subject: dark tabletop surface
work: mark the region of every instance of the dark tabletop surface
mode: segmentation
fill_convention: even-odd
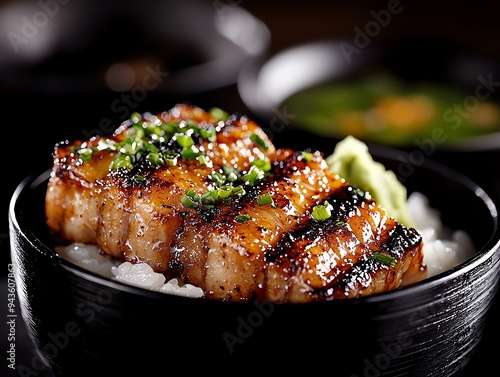
[[[50,166],[53,144],[65,138],[80,138],[83,130],[90,129],[110,113],[110,106],[117,94],[97,93],[90,98],[87,94],[48,95],[30,91],[7,90],[0,82],[0,103],[2,126],[3,180],[7,186],[1,208],[3,215],[0,220],[0,312],[2,317],[0,326],[1,376],[23,376],[19,372],[8,369],[5,355],[8,351],[7,300],[8,287],[7,274],[10,261],[7,213],[9,200],[16,187],[25,176],[32,173],[40,173]],[[361,27],[371,20],[372,12],[387,8],[389,2],[357,2],[355,6],[344,2],[320,2],[316,0],[304,2],[257,1],[222,1],[227,6],[240,6],[247,9],[268,25],[272,37],[270,48],[271,54],[294,45],[323,38],[353,35],[355,26]],[[458,41],[468,48],[472,48],[495,59],[500,59],[500,50],[497,43],[500,32],[497,20],[500,13],[500,4],[482,1],[460,3],[448,1],[427,5],[421,2],[407,0],[399,3],[403,9],[377,37],[381,41],[399,35],[418,33]],[[251,111],[242,103],[235,83],[189,96],[150,95],[141,104],[141,110],[166,109],[175,103],[184,100],[203,107],[218,106],[252,116]],[[493,350],[498,349],[497,340],[500,333],[500,299],[496,299],[490,311],[485,335],[472,359],[460,377],[466,377],[484,374],[491,368],[495,370],[497,359]],[[17,300],[17,313],[16,329],[16,365],[30,365],[34,356],[33,349],[22,320]],[[500,173],[484,175],[484,171],[464,166],[456,166],[479,181],[495,196],[500,198]],[[0,0],[0,13],[7,6],[12,2]],[[52,377],[47,370],[41,370],[38,376]],[[15,106],[21,110],[14,111]]]

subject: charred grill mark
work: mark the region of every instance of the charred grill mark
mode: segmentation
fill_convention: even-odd
[[[334,297],[339,298],[348,296],[355,290],[362,290],[373,285],[373,281],[377,280],[377,284],[384,284],[384,290],[394,288],[400,284],[395,279],[402,274],[402,265],[405,258],[412,258],[423,240],[421,236],[414,228],[407,228],[398,223],[394,222],[394,227],[380,234],[375,243],[372,243],[373,249],[365,248],[364,253],[357,258],[348,260],[349,268],[345,269],[338,268],[329,280],[325,280],[323,285],[319,288],[312,287],[310,294],[317,297],[330,298]],[[327,200],[335,204],[331,218],[321,221],[310,220],[301,228],[289,233],[284,234],[277,247],[268,251],[265,257],[266,261],[274,263],[282,267],[285,273],[293,275],[305,268],[309,259],[304,251],[318,240],[324,239],[332,236],[337,237],[352,236],[352,232],[347,225],[349,217],[355,214],[357,208],[362,202],[367,203],[373,202],[369,199],[363,198],[363,193],[350,186],[345,186],[331,195]],[[396,261],[396,266],[391,267],[369,257],[376,252],[385,252],[394,257]],[[383,282],[377,275],[381,275],[385,270]]]
[[[300,263],[298,258],[303,251],[304,244],[312,244],[315,240],[324,238],[328,234],[347,234],[350,232],[346,225],[349,218],[355,215],[358,205],[363,202],[371,202],[371,199],[366,199],[363,192],[351,185],[345,185],[334,191],[325,199],[332,205],[331,217],[325,220],[319,221],[314,220],[308,213],[309,218],[305,220],[301,228],[292,231],[283,235],[283,237],[274,248],[268,250],[265,255],[265,260],[280,265],[291,263],[292,270],[297,270],[299,266],[292,267],[293,264]],[[314,204],[321,204],[324,202],[317,202]],[[296,247],[299,243],[301,247]]]
[[[415,229],[411,228],[407,228],[398,223],[394,228],[389,234],[389,237],[387,242],[383,244],[382,248],[389,253],[398,258],[403,258],[408,249],[413,248],[422,242],[422,237]]]
[[[362,217],[362,211],[368,211],[372,215],[370,208],[375,205],[373,200],[362,191],[351,185],[345,184],[333,191],[323,200],[318,200],[312,203],[308,212],[303,215],[307,217],[300,227],[282,235],[276,246],[265,251],[264,261],[277,267],[286,276],[300,276],[309,287],[311,297],[326,299],[331,299],[336,292],[353,287],[352,278],[361,284],[370,280],[373,273],[381,268],[379,262],[371,260],[367,257],[376,250],[380,251],[386,239],[381,239],[389,232],[385,231],[373,233],[370,239],[360,238],[356,220]],[[314,205],[323,204],[327,201],[332,206],[330,218],[323,220],[315,220],[311,215]],[[365,226],[367,222],[363,220],[361,226]]]
[[[410,250],[414,250],[421,242],[421,236],[415,229],[403,227],[399,222],[395,227],[388,232],[386,241],[381,245],[379,250],[374,250],[369,254],[367,253],[352,266],[351,270],[344,274],[323,290],[319,290],[315,293],[327,294],[331,294],[332,287],[336,285],[336,289],[344,295],[356,286],[366,287],[370,285],[376,273],[383,269],[387,270],[385,285],[390,286],[395,284],[394,278],[397,270],[401,269],[400,262]],[[398,263],[395,268],[388,266],[376,260],[370,258],[370,254],[384,251],[395,257]]]
[[[390,285],[394,283],[395,270],[383,265],[379,262],[369,258],[364,257],[354,264],[351,269],[338,276],[335,280],[321,288],[313,290],[311,293],[326,298],[339,298],[348,297],[351,292],[356,289],[362,289],[370,286],[373,282],[375,274],[380,273],[381,269],[387,270],[387,275],[383,285]]]

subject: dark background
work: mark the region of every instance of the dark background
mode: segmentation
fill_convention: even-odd
[[[153,43],[154,29],[145,34],[120,19],[103,27],[98,23],[100,14],[98,6],[79,31],[89,39],[72,37],[70,23],[61,27],[58,32],[68,30],[64,59],[40,59],[40,64],[13,61],[19,66],[0,65],[0,136],[2,177],[6,187],[0,210],[3,215],[0,219],[0,267],[2,276],[7,273],[7,266],[10,260],[7,216],[9,200],[16,187],[27,175],[41,172],[50,167],[52,150],[55,143],[67,139],[83,138],[83,130],[98,129],[105,118],[118,125],[123,119],[109,107],[119,94],[103,87],[80,90],[73,81],[68,81],[67,87],[53,87],[48,77],[46,88],[39,86],[35,79],[45,72],[64,72],[75,77],[96,77],[104,73],[98,68],[112,61],[112,57],[121,54],[148,50],[160,52],[163,46]],[[448,1],[432,2],[402,0],[403,12],[393,16],[390,22],[375,39],[378,44],[397,42],[411,50],[411,44],[404,45],[405,40],[411,41],[416,37],[441,44],[444,52],[450,44],[500,62],[498,42],[500,35],[500,3],[483,1]],[[355,36],[355,27],[361,28],[374,18],[370,11],[377,12],[388,7],[388,1],[324,1],[312,0],[291,2],[254,0],[232,1],[207,1],[215,10],[222,5],[245,8],[267,26],[271,36],[266,54],[270,56],[289,47],[319,39],[344,38],[349,41]],[[151,93],[139,104],[138,111],[160,111],[168,109],[177,102],[186,101],[204,107],[216,106],[254,116],[239,97],[236,82],[231,82],[212,89],[193,93]],[[484,341],[463,375],[471,376],[496,367],[497,362],[489,350],[497,347],[496,340],[500,333],[496,318],[500,313],[495,302]],[[474,168],[474,178],[498,196],[498,161],[485,161]],[[4,26],[0,39],[0,55],[4,57],[12,53],[5,31],[9,29],[7,22],[17,25],[26,14],[11,14],[6,18],[6,11],[15,1],[0,1],[0,26]],[[20,324],[18,328],[18,362],[31,357],[31,345]],[[178,50],[193,52],[180,59],[179,65],[188,64],[198,58],[192,46],[184,46],[180,35],[172,43]],[[439,66],[439,55],[434,48],[421,58]],[[24,71],[28,74],[17,79],[9,75],[9,69]],[[5,353],[6,334],[0,333],[1,354]],[[204,28],[204,20],[198,19],[191,22],[193,28]],[[73,0],[62,6],[69,9],[83,1]],[[133,4],[138,9],[149,2],[137,1],[122,4]],[[453,166],[471,175],[471,170],[466,166]],[[1,292],[6,293],[6,283],[2,280]],[[6,309],[7,299],[2,299],[0,305]],[[174,22],[166,16],[165,22]],[[2,369],[6,362],[2,356]]]

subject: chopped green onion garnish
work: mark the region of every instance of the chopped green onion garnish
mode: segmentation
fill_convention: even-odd
[[[88,161],[92,159],[93,150],[90,148],[84,148],[77,150],[78,157],[84,162]]]
[[[118,154],[109,167],[113,170],[121,168],[131,169],[132,167],[132,160],[130,156],[125,154]]]
[[[222,174],[216,171],[213,171],[209,177],[209,178],[219,186],[221,186],[225,183],[226,177]]]
[[[247,214],[238,214],[236,217],[236,221],[240,223],[245,223],[249,221],[251,217]]]
[[[142,115],[141,114],[137,112],[133,112],[130,117],[130,118],[134,125],[135,124],[139,123],[142,119]]]
[[[246,193],[243,187],[242,186],[239,186],[232,188],[232,192],[231,195],[240,195],[240,196],[245,194]]]
[[[205,156],[201,155],[199,155],[196,157],[199,163],[203,165],[207,165],[207,161]]]
[[[206,192],[201,196],[203,204],[212,204],[216,203],[219,198],[218,190],[211,190]]]
[[[238,169],[235,168],[229,165],[223,165],[222,168],[223,172],[226,177],[227,181],[232,182],[236,181],[239,177],[240,174],[239,173]]]
[[[169,151],[165,152],[164,151],[163,157],[165,161],[165,163],[169,166],[173,166],[177,165],[177,162],[178,156],[176,153]]]
[[[331,217],[331,206],[327,205],[317,205],[313,207],[312,216],[314,220],[319,221],[325,220]]]
[[[268,149],[268,147],[265,141],[258,135],[254,133],[250,135],[250,140],[252,141],[260,147],[265,151],[269,150]]]
[[[152,152],[147,155],[147,157],[148,161],[154,166],[158,166],[162,164],[163,162],[163,160],[159,153],[155,152]]]
[[[199,156],[199,152],[198,148],[193,145],[194,146],[187,147],[183,149],[180,153],[183,158],[188,159],[193,159]]]
[[[270,171],[272,167],[270,161],[267,159],[257,159],[252,162],[252,165],[255,166],[264,172],[266,172]]]
[[[313,154],[309,152],[304,151],[300,153],[302,158],[305,162],[309,162],[312,161],[313,155]]]
[[[187,121],[186,119],[186,126],[190,129],[191,129],[196,132],[199,132],[199,128],[197,122],[192,119],[188,119]]]
[[[139,168],[134,178],[137,182],[146,180],[146,176],[142,172],[144,162],[149,163],[149,167],[172,166],[177,165],[180,159],[190,160],[196,158],[200,164],[212,168],[213,163],[205,153],[205,146],[198,148],[196,142],[216,142],[218,129],[223,126],[222,122],[227,122],[231,115],[221,109],[213,107],[209,113],[217,120],[217,124],[199,123],[192,119],[185,120],[164,122],[159,118],[148,113],[142,114],[134,111],[130,117],[131,125],[123,132],[127,139],[119,141],[112,139],[100,140],[97,147],[90,148],[85,144],[73,148],[72,152],[80,159],[80,163],[90,160],[94,151],[114,151],[115,156],[109,167],[110,171],[122,168],[131,169],[137,164]],[[234,197],[246,194],[245,185],[255,185],[266,177],[272,169],[272,165],[267,157],[254,159],[248,170],[244,171],[231,165],[224,165],[209,175],[209,179],[213,182],[206,192],[198,194],[192,190],[187,190],[181,199],[182,204],[188,208],[211,208],[218,203],[231,201]],[[255,133],[250,136],[251,141],[264,151],[270,149],[264,138]],[[256,200],[261,205],[270,205],[274,206],[274,202],[270,194],[264,194]]]
[[[184,193],[186,194],[181,198],[181,202],[185,207],[190,208],[197,208],[201,201],[201,197],[192,190],[188,190]]]
[[[233,187],[226,185],[221,187],[217,190],[218,194],[218,198],[223,200],[224,199],[229,198],[232,194],[233,196]]]
[[[145,131],[141,124],[134,124],[133,126],[133,130],[134,128],[136,134],[135,137],[135,141],[141,142],[140,141],[144,138],[145,134]]]
[[[216,131],[215,127],[211,126],[207,128],[200,128],[200,134],[202,138],[206,139],[211,142],[215,142],[217,138]]]
[[[391,267],[395,267],[396,265],[396,261],[392,256],[385,253],[379,252],[375,252],[369,256],[369,258],[377,261],[383,264],[387,265]]]
[[[227,112],[217,107],[211,107],[213,108],[209,109],[209,114],[214,118],[218,120],[222,120],[225,121],[228,119],[229,115]]]
[[[256,166],[252,166],[248,172],[247,174],[242,177],[243,182],[250,185],[251,186],[255,185],[257,182],[263,179],[265,175],[263,171],[261,170]]]
[[[270,196],[269,192],[258,197],[257,200],[258,205],[261,206],[266,205],[273,204],[273,200],[271,194]]]
[[[161,126],[165,133],[170,134],[174,134],[180,132],[180,128],[178,124],[175,122],[168,122],[170,123],[165,123],[161,125]]]
[[[191,136],[189,135],[184,134],[180,133],[178,133],[174,135],[178,144],[182,147],[185,148],[190,147],[194,145],[194,142]]]

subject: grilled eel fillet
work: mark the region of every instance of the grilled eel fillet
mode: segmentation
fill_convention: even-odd
[[[300,152],[287,149],[276,149],[260,127],[246,117],[233,115],[222,121],[196,106],[180,104],[156,116],[146,112],[140,122],[126,121],[110,137],[98,136],[85,141],[59,143],[55,146],[53,168],[46,195],[46,216],[49,229],[66,241],[97,244],[104,255],[123,261],[146,262],[156,271],[203,288],[207,299],[231,301],[266,300],[297,303],[358,297],[391,290],[418,279],[423,270],[422,238],[415,229],[405,227],[387,214],[371,197],[329,170],[320,152]],[[163,139],[148,139],[159,149],[176,158],[168,163],[153,164],[154,158],[145,158],[146,152],[130,154],[132,160],[123,159],[137,134],[130,132],[139,124],[162,127],[177,125],[177,136],[163,134]],[[179,155],[186,146],[180,146],[183,133],[192,137],[198,157]],[[326,207],[331,217],[318,219],[311,215],[316,206]],[[225,192],[227,197],[202,201],[203,193]],[[212,131],[212,137],[201,137],[202,129]],[[217,176],[227,179],[217,183]],[[194,131],[187,131],[191,125],[195,125]]]

